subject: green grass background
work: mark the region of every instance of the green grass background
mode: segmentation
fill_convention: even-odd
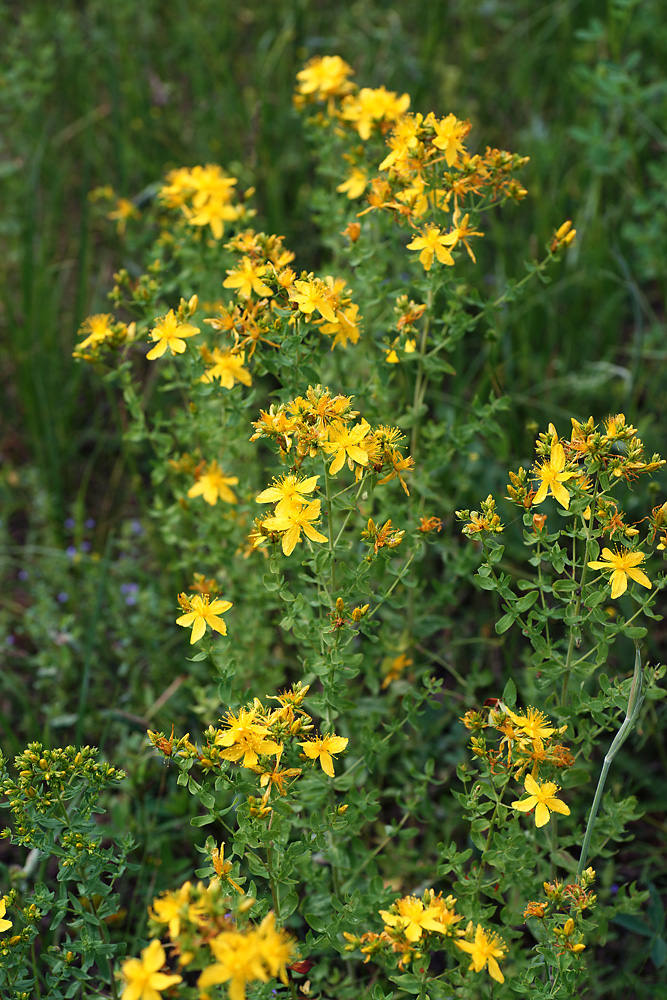
[[[119,669],[105,684],[105,705],[113,704],[128,678],[141,676],[143,714],[117,713],[138,759],[132,783],[138,828],[143,831],[146,855],[157,850],[174,880],[182,863],[163,835],[178,823],[183,799],[160,797],[164,784],[148,771],[139,750],[162,693],[158,676],[145,667],[145,656],[169,653],[158,626],[139,652],[128,637],[142,629],[150,607],[128,607],[117,594],[120,581],[137,580],[168,602],[175,587],[151,552],[151,525],[132,535],[146,488],[142,457],[122,442],[123,416],[112,391],[70,357],[78,325],[87,314],[105,311],[114,270],[126,263],[112,224],[95,222],[87,192],[110,183],[119,196],[137,198],[170,167],[216,161],[256,185],[259,218],[315,270],[327,260],[308,208],[315,180],[313,159],[290,101],[296,72],[313,55],[339,53],[354,67],[358,84],[410,92],[413,109],[472,119],[476,141],[530,155],[523,179],[530,197],[490,223],[486,267],[494,280],[517,274],[517,262],[539,255],[555,227],[570,217],[578,231],[577,244],[552,274],[552,281],[497,317],[494,329],[495,369],[489,375],[515,402],[504,418],[500,464],[529,458],[534,426],[624,410],[652,450],[665,451],[667,400],[665,306],[667,263],[667,10],[661,0],[561,1],[479,0],[338,3],[309,1],[235,4],[210,0],[34,2],[0,4],[0,313],[2,561],[3,590],[0,619],[7,638],[19,637],[0,685],[0,723],[5,753],[15,752],[23,740],[83,732],[88,685],[99,664],[100,615],[112,616]],[[664,813],[657,812],[649,842],[653,878],[665,878]],[[664,745],[655,716],[646,752],[667,781]],[[73,563],[65,547],[88,542],[100,559]],[[76,607],[60,614],[54,595],[59,585],[76,591]],[[47,712],[38,699],[56,674],[61,688]],[[104,744],[118,719],[111,714],[89,739]],[[634,858],[629,873],[635,878],[642,861]],[[69,628],[74,641],[57,643]],[[665,637],[656,622],[655,644]]]

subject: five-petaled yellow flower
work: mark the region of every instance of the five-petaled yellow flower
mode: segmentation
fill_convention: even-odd
[[[150,350],[146,356],[149,361],[161,357],[169,347],[172,356],[184,353],[186,349],[185,339],[193,336],[199,333],[201,329],[188,323],[182,323],[178,321],[172,308],[166,316],[156,319],[154,329],[150,331],[151,339],[157,342],[155,347]]]
[[[362,421],[350,428],[344,426],[336,428],[332,427],[329,431],[329,440],[323,443],[324,451],[335,456],[329,468],[329,474],[335,476],[343,466],[347,458],[349,466],[352,470],[354,462],[367,467],[369,460],[369,455],[361,443],[372,430],[366,419]]]
[[[132,958],[125,961],[122,968],[122,974],[126,982],[125,986],[121,995],[121,1000],[162,1000],[160,992],[173,985],[182,982],[182,977],[178,975],[169,975],[158,971],[164,966],[166,959],[164,948],[158,940],[152,940],[146,949],[142,950],[140,959]]]
[[[460,949],[469,953],[472,959],[469,968],[478,973],[488,966],[488,972],[493,979],[500,983],[504,983],[504,977],[496,960],[504,958],[506,947],[500,938],[492,933],[487,934],[480,924],[476,929],[474,942],[460,941],[455,942]]]
[[[299,743],[308,759],[317,760],[318,758],[322,769],[329,777],[334,777],[333,760],[332,755],[342,752],[347,747],[348,739],[331,734],[323,737],[316,737],[308,741]]]
[[[274,480],[274,485],[269,487],[260,493],[256,498],[256,503],[277,503],[274,514],[279,517],[284,511],[288,510],[297,504],[303,503],[305,495],[313,492],[316,488],[319,475],[298,478],[295,474],[290,474]]]
[[[628,583],[628,577],[634,581],[649,589],[653,587],[645,573],[637,568],[643,561],[645,557],[643,553],[626,549],[620,549],[615,552],[605,546],[602,551],[603,561],[588,561],[588,566],[592,568],[611,572],[611,596],[613,600],[627,591]]]
[[[229,486],[238,484],[238,477],[226,475],[215,459],[210,464],[206,472],[201,475],[197,481],[189,490],[187,495],[190,499],[201,495],[207,504],[215,505],[219,498],[231,504],[237,503],[237,498]]]
[[[432,265],[434,254],[439,262],[450,266],[454,266],[454,259],[448,248],[454,246],[458,240],[458,232],[444,233],[437,225],[430,225],[425,227],[421,235],[414,238],[411,243],[407,245],[407,249],[420,251],[419,259],[425,271],[429,271]]]
[[[214,630],[223,635],[227,634],[226,624],[218,615],[222,614],[233,606],[231,602],[218,599],[211,602],[208,594],[201,595],[197,594],[190,598],[183,594],[179,598],[182,607],[189,607],[189,611],[179,617],[175,622],[183,627],[192,627],[192,632],[189,644],[195,644],[205,633],[207,624]]]
[[[547,824],[550,818],[550,811],[554,811],[564,815],[570,815],[570,808],[559,799],[555,797],[555,793],[559,791],[559,786],[550,781],[538,782],[530,775],[526,775],[525,782],[525,790],[529,795],[528,799],[517,800],[512,803],[512,807],[524,812],[528,812],[535,806],[535,821],[536,827],[541,827]]]
[[[443,908],[438,905],[431,904],[426,909],[422,900],[413,896],[407,896],[395,901],[396,914],[386,910],[380,910],[379,914],[387,926],[396,928],[402,931],[408,941],[415,942],[421,938],[423,931],[431,931],[444,934],[446,928],[441,919]]]
[[[536,474],[541,483],[533,500],[533,505],[539,504],[546,498],[548,490],[565,509],[569,509],[570,495],[568,491],[562,484],[577,474],[570,472],[565,472],[565,454],[562,446],[554,434],[549,461],[544,461],[536,467]]]
[[[289,556],[300,539],[302,529],[308,538],[319,543],[324,543],[329,540],[323,534],[316,530],[312,523],[320,517],[321,500],[317,500],[302,506],[292,504],[284,510],[279,516],[270,517],[263,522],[263,526],[270,531],[284,532],[282,540],[282,548],[285,555]]]

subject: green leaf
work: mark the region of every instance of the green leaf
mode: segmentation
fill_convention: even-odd
[[[535,590],[528,593],[523,597],[516,601],[515,608],[518,612],[522,613],[530,609],[537,600],[539,596],[539,590]]]
[[[390,981],[393,982],[406,992],[413,994],[419,994],[422,989],[423,981],[416,976],[409,974],[403,974],[401,975],[389,976]]]
[[[323,917],[317,915],[311,912],[304,913],[304,916],[306,921],[311,928],[317,932],[321,932],[325,931],[329,921]]]
[[[191,817],[190,824],[194,827],[202,827],[209,824],[215,820],[215,816],[209,813],[202,816]]]
[[[507,682],[503,690],[502,701],[511,708],[516,704],[517,693],[514,681],[510,678]]]
[[[513,625],[515,618],[512,614],[506,614],[497,621],[495,625],[495,630],[497,634],[501,634],[505,632]]]

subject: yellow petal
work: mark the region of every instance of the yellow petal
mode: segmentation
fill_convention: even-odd
[[[293,525],[284,533],[282,541],[282,548],[285,555],[288,556],[291,554],[300,538],[300,529],[298,525]]]
[[[519,811],[526,812],[530,811],[535,805],[538,800],[533,796],[532,796],[527,799],[523,800],[518,800],[512,803],[512,807],[518,809]]]
[[[652,589],[652,584],[646,575],[640,570],[633,568],[628,568],[627,573],[630,578],[636,582],[649,589]]]
[[[488,969],[489,973],[493,979],[500,983],[504,983],[504,977],[500,969],[496,960],[491,956],[488,959]]]
[[[548,808],[563,815],[570,815],[570,809],[565,803],[560,800],[556,798],[549,798],[547,802]]]
[[[559,481],[553,481],[551,484],[551,491],[553,495],[565,509],[569,509],[570,495],[564,486]]]
[[[535,813],[535,825],[539,828],[545,825],[549,822],[550,815],[549,810],[545,803],[541,802],[538,802]]]
[[[193,626],[192,632],[190,640],[190,644],[196,643],[204,634],[206,630],[206,623],[202,617],[198,617]]]

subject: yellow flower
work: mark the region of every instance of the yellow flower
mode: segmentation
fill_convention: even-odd
[[[140,959],[130,958],[123,963],[122,972],[126,984],[121,995],[121,1000],[161,1000],[160,992],[173,985],[182,982],[182,977],[178,975],[168,975],[157,971],[165,964],[166,958],[164,950],[159,940],[152,940],[146,949],[142,950]]]
[[[448,928],[442,923],[443,907],[432,902],[426,909],[422,900],[413,896],[407,896],[396,901],[391,908],[398,912],[380,910],[379,913],[386,926],[393,927],[402,932],[407,940],[413,943],[420,939],[423,931],[432,931],[444,934]]]
[[[329,431],[329,440],[323,443],[324,450],[330,454],[336,454],[329,469],[329,474],[335,476],[343,466],[347,458],[349,468],[353,470],[354,462],[367,467],[369,459],[367,451],[359,445],[369,433],[371,429],[367,421],[363,420],[350,429],[346,427],[336,428],[332,427]]]
[[[201,988],[229,981],[229,1000],[245,1000],[245,985],[255,980],[266,982],[272,977],[277,976],[287,985],[287,964],[291,959],[294,951],[293,940],[283,930],[276,930],[274,913],[268,913],[259,927],[254,927],[242,933],[233,931],[220,933],[208,943],[217,962],[203,970],[196,984]]]
[[[454,259],[447,248],[456,244],[459,235],[455,232],[446,235],[437,225],[428,225],[421,231],[421,235],[413,239],[411,243],[407,245],[407,249],[421,251],[419,259],[425,271],[430,271],[435,254],[439,262],[450,266],[454,265]]]
[[[298,92],[303,95],[314,95],[315,99],[322,100],[334,95],[340,95],[350,91],[352,84],[346,78],[354,73],[353,69],[339,56],[324,56],[312,58],[301,71],[297,72]]]
[[[627,549],[619,549],[615,552],[606,547],[602,551],[602,556],[605,561],[589,561],[588,566],[592,568],[607,571],[612,571],[610,580],[611,584],[611,596],[613,600],[627,591],[629,577],[634,581],[649,589],[653,586],[646,575],[636,567],[643,562],[645,555],[640,552],[634,552]]]
[[[306,742],[302,742],[299,744],[303,749],[306,757],[312,760],[319,760],[322,769],[329,777],[334,777],[333,760],[332,755],[345,750],[349,741],[345,738],[330,734],[323,737],[316,737]]]
[[[470,954],[472,958],[469,968],[478,973],[488,966],[488,972],[493,979],[500,983],[504,983],[504,977],[496,960],[505,956],[506,947],[500,938],[492,933],[487,934],[480,924],[476,929],[474,942],[460,941],[455,942],[460,949]]]
[[[222,351],[215,347],[211,353],[206,352],[204,356],[205,361],[212,361],[213,365],[205,371],[201,378],[201,382],[209,383],[219,378],[221,386],[227,389],[232,389],[236,381],[240,382],[249,387],[253,382],[250,374],[244,367],[245,351],[236,352],[229,350]]]
[[[196,594],[193,598],[188,598],[184,595],[180,595],[190,610],[175,621],[182,627],[192,627],[192,632],[189,644],[195,644],[205,633],[207,624],[214,630],[223,635],[227,634],[226,624],[218,615],[224,613],[233,606],[231,602],[217,599],[210,603],[210,599],[207,594],[203,595]]]
[[[565,509],[569,509],[570,494],[562,484],[577,474],[563,471],[565,467],[565,456],[563,448],[554,433],[551,449],[550,460],[542,462],[536,469],[536,474],[541,483],[533,500],[533,505],[540,504],[546,498],[548,490]]]
[[[231,504],[237,503],[237,498],[229,486],[238,484],[238,477],[226,475],[215,459],[210,464],[207,471],[199,477],[198,481],[190,488],[187,495],[190,499],[201,495],[208,504],[215,505],[219,498]]]
[[[253,292],[261,297],[268,297],[273,295],[273,290],[260,279],[267,273],[267,266],[253,263],[249,257],[244,256],[239,267],[235,270],[227,270],[228,277],[223,281],[223,287],[236,288],[239,296],[243,298],[250,298]]]
[[[269,487],[260,493],[256,498],[256,503],[277,503],[274,514],[279,517],[287,510],[291,509],[294,505],[302,502],[305,495],[313,492],[316,488],[319,475],[300,478],[295,475],[291,474],[274,480],[274,485]]]
[[[312,280],[298,280],[294,282],[294,287],[288,290],[290,300],[296,302],[300,311],[310,317],[316,308],[327,322],[338,323],[332,303],[333,296],[330,288],[320,279]]]
[[[508,709],[508,713],[515,725],[521,729],[525,735],[532,739],[542,741],[555,733],[555,728],[548,725],[549,719],[541,712],[530,706],[525,713],[521,715],[517,714]]]
[[[374,124],[382,121],[387,122],[396,122],[408,110],[410,103],[410,96],[406,93],[399,98],[395,92],[387,91],[384,86],[378,88],[362,88],[357,95],[346,97],[343,102],[342,111],[342,118],[354,123],[359,135],[364,141],[369,139]]]
[[[328,336],[333,336],[331,347],[332,351],[338,343],[347,348],[348,339],[354,345],[359,341],[360,335],[358,323],[361,319],[358,315],[359,308],[357,304],[350,304],[347,308],[336,310],[336,321],[323,323],[320,327],[320,331]]]
[[[164,893],[153,901],[153,908],[148,910],[148,914],[151,919],[159,923],[168,924],[169,934],[173,941],[177,939],[180,931],[181,917],[188,912],[190,904],[190,895],[191,883],[187,880],[179,890]]]
[[[77,345],[77,351],[91,346],[95,346],[113,335],[113,331],[111,328],[114,318],[112,314],[97,314],[88,317],[84,320],[80,328],[79,333],[85,332],[89,334],[84,341]]]
[[[265,982],[269,979],[255,937],[252,933],[244,934],[237,932],[223,932],[209,942],[209,946],[217,961],[203,970],[197,982],[200,989],[219,983],[229,982],[228,992],[230,1000],[245,1000],[245,987],[248,982],[259,979]]]
[[[172,308],[166,316],[155,319],[155,328],[149,332],[152,340],[158,342],[147,355],[147,359],[151,360],[161,357],[169,347],[172,356],[184,353],[186,349],[185,338],[191,337],[200,332],[200,328],[187,323],[179,323]]]
[[[256,722],[256,710],[241,708],[237,718],[232,712],[228,712],[226,719],[227,731],[219,731],[215,741],[217,745],[227,748],[221,752],[220,756],[227,760],[237,761],[243,756],[242,767],[253,768],[257,765],[259,754],[280,756],[283,748],[281,744],[270,738],[270,732],[266,724],[262,721]]]
[[[564,815],[570,815],[570,809],[565,803],[555,797],[555,793],[559,791],[559,786],[550,781],[538,782],[530,775],[526,775],[525,782],[525,791],[529,794],[529,798],[512,802],[512,807],[524,812],[528,812],[535,806],[535,823],[538,828],[548,824],[550,817],[550,811],[554,811]]]
[[[291,505],[278,516],[269,517],[262,525],[270,531],[284,532],[282,540],[282,548],[285,555],[289,556],[301,538],[301,528],[308,538],[319,543],[324,543],[329,540],[314,528],[312,522],[320,517],[321,500],[317,500],[302,506]]]
[[[209,225],[214,239],[220,240],[224,233],[224,223],[234,221],[239,218],[243,211],[242,207],[238,205],[231,205],[216,197],[212,197],[194,213],[183,205],[183,210],[190,224],[196,226],[204,226]]]
[[[139,216],[139,212],[132,201],[122,197],[117,200],[117,209],[107,214],[107,219],[117,222],[117,231],[121,236],[125,231],[128,218],[135,218]]]
[[[12,927],[12,921],[5,919],[6,909],[6,904],[4,899],[0,899],[0,933],[4,932]]]
[[[435,147],[444,151],[447,164],[451,167],[458,164],[460,154],[466,153],[462,140],[470,131],[470,123],[458,120],[451,112],[447,117],[438,122],[432,115],[427,117],[425,124],[432,125],[436,136],[431,140]]]
[[[353,168],[346,180],[337,186],[336,190],[341,193],[346,193],[348,199],[352,200],[358,198],[363,194],[367,187],[368,179],[366,172],[360,168]]]

